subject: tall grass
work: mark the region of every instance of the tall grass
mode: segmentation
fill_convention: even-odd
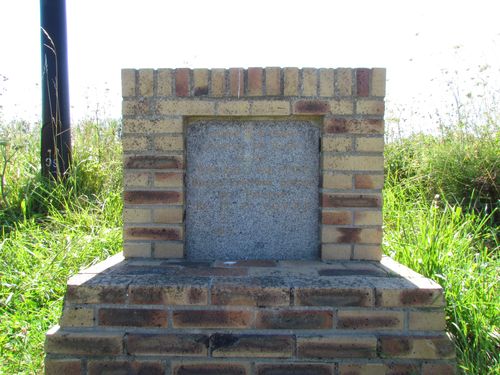
[[[42,368],[44,333],[52,325],[56,323],[60,314],[67,278],[79,270],[121,250],[121,174],[120,147],[117,133],[118,127],[115,122],[99,127],[89,122],[74,130],[74,165],[69,179],[61,185],[42,179],[39,174],[39,146],[38,132],[23,123],[3,129],[2,138],[8,141],[6,152],[9,158],[5,179],[5,197],[0,204],[0,222],[2,226],[0,251],[0,373],[11,374],[40,373]]]
[[[386,147],[386,185],[384,191],[384,250],[392,257],[420,273],[435,280],[444,287],[447,304],[447,314],[448,330],[455,335],[459,367],[466,374],[500,374],[500,288],[499,279],[500,269],[498,228],[499,220],[500,137],[499,126],[492,122],[483,126],[465,129],[460,123],[453,127],[448,127],[438,135],[427,135],[419,134],[389,143]]]

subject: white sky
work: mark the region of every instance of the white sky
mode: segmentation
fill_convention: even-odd
[[[450,98],[446,90],[444,69],[449,72],[448,76],[459,76],[461,86],[484,64],[492,65],[486,72],[498,89],[500,61],[500,0],[459,0],[379,1],[259,0],[246,1],[196,0],[67,0],[67,13],[72,115],[74,124],[85,117],[120,117],[120,68],[208,67],[289,66],[308,67],[386,67],[388,72],[387,100],[389,112],[410,116],[412,111],[423,112],[431,110]],[[40,119],[40,61],[39,0],[0,0],[0,35],[1,41],[0,74],[7,77],[6,81],[0,80],[0,115],[4,120],[19,119],[35,122]]]

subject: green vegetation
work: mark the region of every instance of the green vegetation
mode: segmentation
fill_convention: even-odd
[[[500,154],[500,127],[490,123],[479,131],[464,130],[461,126],[449,129],[437,136],[419,134],[390,143],[385,147],[386,185],[384,192],[384,248],[386,253],[401,263],[434,280],[444,287],[447,304],[447,319],[448,329],[455,336],[459,366],[466,374],[500,374],[500,288],[499,279],[500,269],[498,227],[499,222]]]
[[[0,374],[29,374],[42,373],[44,332],[57,322],[61,311],[67,278],[82,268],[97,262],[121,250],[121,150],[117,133],[117,124],[107,124],[103,126],[87,123],[74,130],[74,166],[71,177],[63,184],[56,184],[41,180],[39,173],[39,129],[33,129],[25,124],[13,124],[0,130],[0,138],[7,141],[0,145],[4,162],[6,159],[3,187],[4,194],[0,204],[0,223],[2,230],[0,241]]]
[[[121,250],[121,156],[118,123],[95,124],[88,122],[74,129],[74,167],[70,178],[63,184],[55,184],[44,181],[39,177],[38,144],[38,130],[22,123],[0,127],[0,161],[4,161],[0,167],[3,179],[0,206],[1,239],[0,246],[0,373],[11,374],[39,373],[42,367],[44,333],[59,318],[67,278],[79,270]],[[498,221],[499,157],[499,127],[492,122],[481,131],[473,131],[457,126],[442,132],[439,136],[419,135],[389,143],[386,150],[386,187],[384,193],[385,251],[396,259],[440,283],[446,289],[448,328],[455,336],[460,367],[468,374],[500,374],[499,289]]]

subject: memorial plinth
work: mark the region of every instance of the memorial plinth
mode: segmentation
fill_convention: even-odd
[[[386,71],[379,69],[240,68],[236,69],[123,70],[124,226],[124,252],[70,278],[60,323],[46,334],[46,374],[229,374],[254,375],[315,374],[455,374],[453,341],[445,332],[444,300],[441,286],[382,255],[383,120]]]

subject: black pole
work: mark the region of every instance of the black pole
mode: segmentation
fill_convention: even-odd
[[[66,23],[66,0],[40,0],[41,48],[42,80],[42,120],[41,143],[41,156],[42,174],[47,177],[60,178],[64,176],[71,162],[71,143],[68,68],[67,36]]]

